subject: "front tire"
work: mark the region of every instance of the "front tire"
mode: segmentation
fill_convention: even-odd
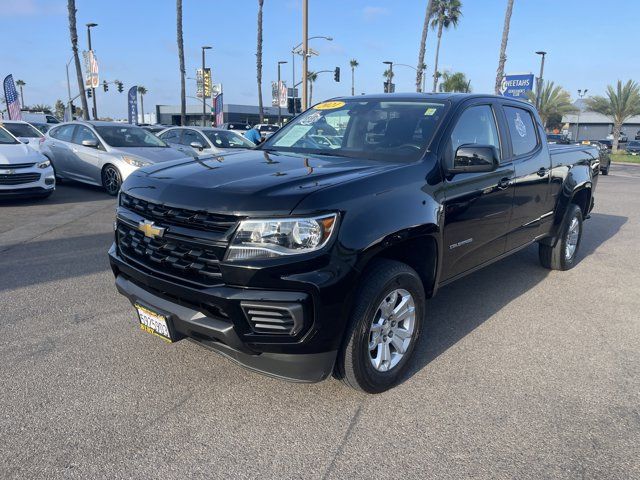
[[[575,265],[575,261],[581,240],[583,227],[583,219],[581,209],[575,204],[569,204],[569,209],[560,230],[560,237],[554,246],[539,244],[539,260],[543,267],[554,270],[569,270]]]
[[[122,182],[122,178],[119,171],[115,166],[111,165],[106,165],[102,171],[102,181],[103,187],[108,194],[112,196],[116,196],[120,189]]]
[[[343,345],[338,356],[335,375],[352,388],[369,393],[380,393],[394,386],[400,380],[413,353],[421,332],[425,308],[425,297],[423,285],[417,273],[406,264],[392,260],[382,259],[377,261],[363,275],[364,280],[358,291]]]

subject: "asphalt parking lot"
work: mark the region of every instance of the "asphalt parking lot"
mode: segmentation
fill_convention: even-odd
[[[408,378],[397,388],[377,396],[357,394],[334,379],[314,385],[292,384],[254,374],[186,340],[170,345],[140,331],[130,304],[116,293],[106,255],[113,236],[114,199],[97,189],[66,183],[47,201],[4,202],[0,206],[0,406],[0,478],[640,478],[640,166],[613,165],[609,177],[600,177],[595,210],[586,225],[577,267],[568,272],[550,272],[539,266],[535,246],[442,289],[428,304],[426,329]]]

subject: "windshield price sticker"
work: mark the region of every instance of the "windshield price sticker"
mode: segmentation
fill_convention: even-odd
[[[303,118],[299,121],[300,126],[301,125],[311,125],[317,121],[323,116],[320,112],[314,112]]]
[[[319,110],[328,110],[337,109],[342,107],[346,104],[345,103],[344,101],[331,101],[327,102],[321,103],[315,106],[314,109]]]
[[[432,116],[435,112],[436,114],[437,109],[435,108],[429,108],[425,111],[424,115],[427,116]]]

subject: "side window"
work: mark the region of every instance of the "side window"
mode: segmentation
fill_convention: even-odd
[[[67,142],[71,142],[75,125],[71,124],[72,125],[65,125],[56,128],[51,131],[50,136],[56,139]]]
[[[459,146],[472,144],[494,146],[498,151],[498,156],[500,159],[500,142],[496,123],[492,108],[488,105],[479,105],[467,108],[462,114],[459,119],[451,134],[451,138],[452,154],[454,154]]]
[[[176,129],[174,129],[166,132],[159,136],[162,140],[173,143],[177,142],[180,136],[180,130]]]
[[[78,126],[78,127],[74,136],[73,143],[81,145],[84,140],[93,140],[98,141],[98,139],[94,133],[88,128],[84,126]]]
[[[202,137],[198,132],[191,130],[185,130],[183,134],[181,144],[189,146],[191,143],[196,142],[200,143],[203,147],[208,148],[209,146],[207,142]]]
[[[538,145],[538,139],[536,125],[532,117],[530,112],[524,109],[515,107],[505,106],[504,109],[512,143],[513,155],[518,156],[527,154],[533,151]]]

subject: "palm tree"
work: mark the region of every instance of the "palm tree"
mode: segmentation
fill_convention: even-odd
[[[312,71],[308,71],[307,75],[307,79],[309,83],[309,105],[313,104],[312,100],[313,92],[313,83],[317,80],[318,76],[318,73]]]
[[[460,72],[453,73],[447,72],[442,73],[443,82],[439,86],[440,92],[451,92],[470,93],[471,91],[470,80],[467,79],[464,73]]]
[[[391,93],[391,85],[395,74],[391,69],[387,69],[383,72],[383,76],[385,79],[385,83],[387,84],[387,88],[385,93]]]
[[[23,80],[17,80],[15,83],[19,88],[20,89],[21,105],[24,106],[23,90],[23,86],[27,85],[26,84]]]
[[[262,86],[262,64],[263,24],[262,20],[263,18],[263,4],[264,0],[258,0],[259,10],[258,8],[257,31],[257,49],[256,58],[257,76],[258,92],[259,114],[260,123],[263,123],[263,109]]]
[[[180,124],[184,126],[186,123],[186,102],[185,79],[186,72],[185,65],[184,52],[183,29],[182,0],[176,0],[177,39],[180,75],[181,84],[180,91],[181,119]]]
[[[141,110],[141,114],[142,122],[140,123],[145,123],[144,112],[144,103],[143,98],[146,93],[147,95],[147,89],[143,86],[138,86],[136,91],[140,94]]]
[[[503,77],[504,77],[504,71],[506,60],[506,49],[508,40],[510,25],[510,21],[513,8],[514,0],[508,0],[504,23],[500,50],[499,61],[496,77],[495,88],[494,90],[496,95],[499,95]]]
[[[78,37],[76,25],[76,13],[75,0],[68,0],[68,12],[69,26],[72,48],[78,84],[79,92],[84,92],[84,87],[81,67],[78,52]],[[82,104],[83,119],[89,120],[86,95],[82,94],[80,96]]]
[[[351,71],[352,75],[351,90],[351,95],[354,96],[355,94],[355,85],[354,80],[355,72],[355,68],[359,66],[359,62],[355,59],[351,59],[350,62]]]
[[[461,11],[462,3],[458,0],[435,0],[433,5],[431,26],[438,29],[438,37],[434,67],[433,82],[433,87],[432,92],[436,91],[439,76],[438,71],[439,53],[443,29],[447,29],[451,26],[456,27],[461,16]]]
[[[555,86],[554,82],[546,81],[542,87],[538,112],[544,127],[546,128],[550,118],[554,115],[563,115],[576,112],[577,108],[571,102],[570,94],[560,86]],[[530,91],[527,94],[529,100],[533,103],[535,103],[536,96],[534,92]]]
[[[624,85],[618,79],[615,90],[611,85],[607,86],[606,97],[600,96],[591,97],[587,99],[586,104],[589,110],[605,115],[613,121],[613,137],[612,148],[614,152],[618,149],[618,140],[622,126],[626,120],[633,116],[640,115],[640,87],[636,81],[628,80]]]
[[[416,91],[421,93],[422,89],[424,72],[426,65],[424,62],[426,43],[429,26],[429,22],[431,18],[434,0],[429,0],[428,2],[424,20],[418,58],[416,80]]]

